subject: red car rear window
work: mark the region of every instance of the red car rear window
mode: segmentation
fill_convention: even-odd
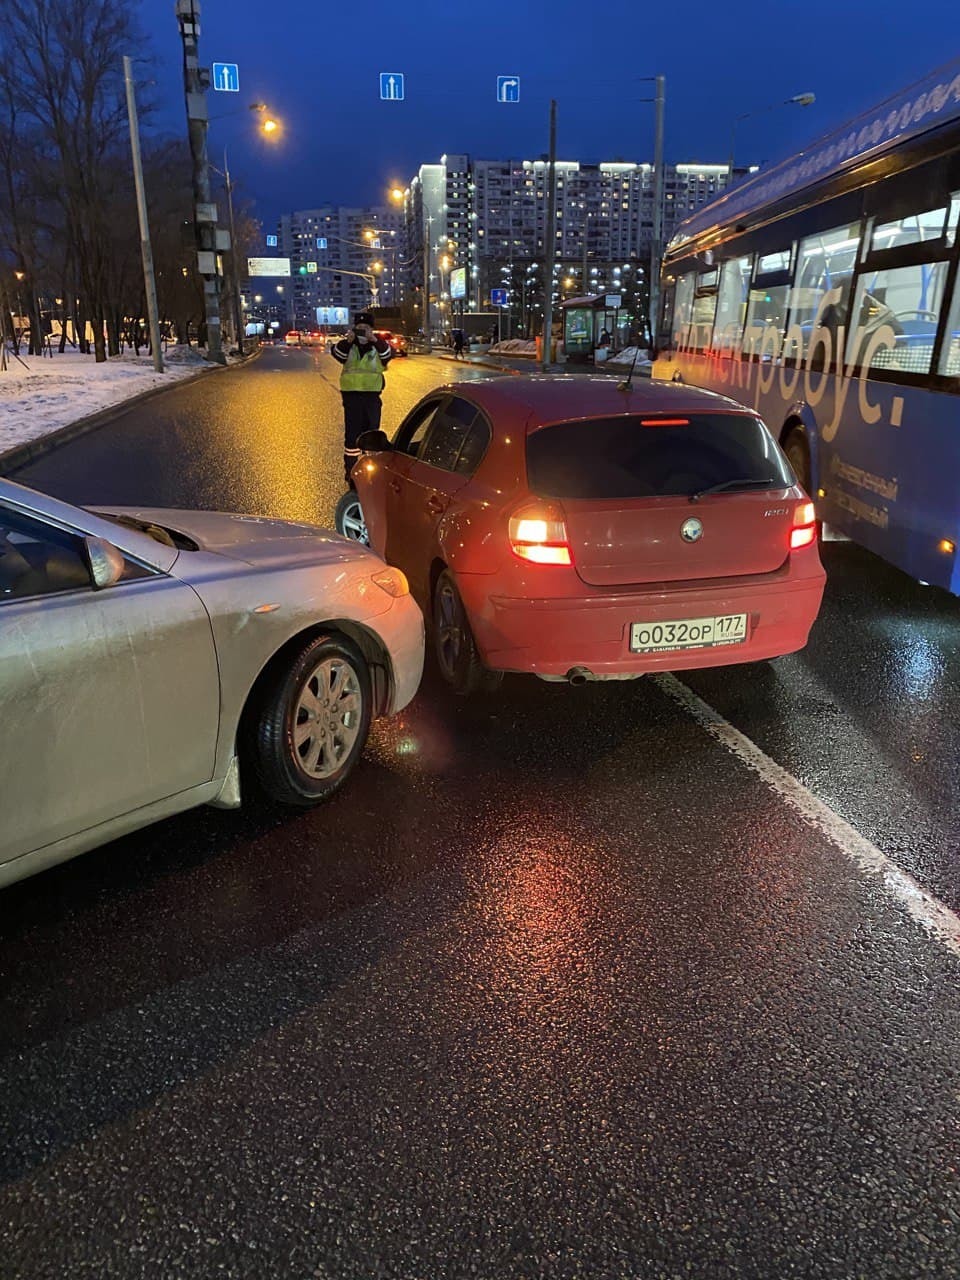
[[[676,414],[620,417],[562,423],[538,429],[527,437],[527,476],[531,490],[541,497],[598,499],[626,499],[652,496],[689,495],[724,483],[770,481],[770,487],[786,487],[796,482],[787,463],[762,421],[752,416],[734,413],[689,415],[679,422]]]

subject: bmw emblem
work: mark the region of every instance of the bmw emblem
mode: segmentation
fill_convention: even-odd
[[[683,522],[681,526],[680,533],[683,540],[688,543],[693,543],[697,541],[701,538],[703,530],[702,522],[698,518],[692,517]]]

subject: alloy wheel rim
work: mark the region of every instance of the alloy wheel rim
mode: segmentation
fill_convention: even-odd
[[[356,499],[346,507],[341,517],[344,536],[364,544],[368,544],[368,533],[360,502]]]
[[[452,675],[455,671],[461,652],[463,639],[461,611],[452,587],[448,584],[443,584],[438,592],[437,601],[437,622],[438,656],[445,673]]]
[[[292,737],[294,757],[301,770],[312,779],[322,780],[330,777],[340,769],[351,753],[359,737],[362,717],[362,695],[358,676],[351,664],[342,658],[327,658],[318,663],[302,685],[294,708]]]

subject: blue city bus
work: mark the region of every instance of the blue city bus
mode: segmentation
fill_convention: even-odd
[[[960,593],[960,287],[957,282],[960,247],[960,65],[958,59],[793,157],[730,190],[682,223],[664,255],[659,344],[653,375],[717,390],[757,410],[778,436],[799,478],[816,502],[820,519],[923,582]]]

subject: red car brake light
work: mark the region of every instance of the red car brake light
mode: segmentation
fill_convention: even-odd
[[[538,564],[572,566],[573,557],[562,512],[554,505],[537,503],[526,506],[514,513],[509,522],[509,536],[512,552],[520,558]]]
[[[646,427],[685,426],[690,426],[689,420],[685,418],[653,418],[649,419],[641,419],[640,425]]]
[[[806,502],[797,506],[794,513],[794,519],[790,537],[790,550],[795,551],[814,544],[817,539],[817,529],[815,508],[813,503]]]

